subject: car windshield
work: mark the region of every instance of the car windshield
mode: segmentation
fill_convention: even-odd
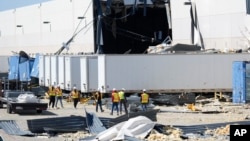
[[[34,94],[32,92],[22,91],[17,91],[15,92],[6,92],[6,95],[4,96],[9,97],[16,98],[17,97],[21,94]]]

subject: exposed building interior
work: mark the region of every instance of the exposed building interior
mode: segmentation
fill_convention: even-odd
[[[171,38],[171,28],[169,27],[166,7],[170,4],[165,0],[152,0],[152,4],[147,4],[146,0],[144,0],[134,1],[132,5],[131,4],[127,4],[122,0],[113,0],[101,1],[95,0],[94,8],[95,24],[95,37],[96,45],[95,47],[98,53],[112,54],[116,53],[119,54],[128,53],[132,54],[141,53],[146,53],[147,48],[158,44],[164,41],[168,36]]]

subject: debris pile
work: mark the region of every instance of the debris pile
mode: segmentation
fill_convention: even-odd
[[[205,134],[210,134],[214,136],[229,135],[230,133],[230,125],[225,125],[227,126],[217,128],[212,130],[209,130],[205,131]]]

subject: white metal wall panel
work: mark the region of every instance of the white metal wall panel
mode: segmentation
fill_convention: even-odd
[[[73,34],[77,32],[82,28],[85,28],[75,37],[74,42],[71,43],[69,53],[88,52],[86,53],[94,52],[94,42],[93,19],[93,9],[92,0],[72,0],[74,1],[66,0],[54,0],[34,5],[2,12],[0,12],[0,31],[1,35],[0,42],[0,48],[4,50],[0,52],[0,55],[11,55],[11,51],[16,51],[23,50],[29,54],[32,53],[54,53],[61,47],[63,42],[67,42],[71,38]],[[78,17],[86,17],[81,21]],[[21,27],[16,27],[16,25],[21,25]],[[43,22],[50,22],[46,24]]]
[[[241,48],[244,49],[248,47],[246,39],[243,35],[241,29],[245,27],[248,27],[249,23],[249,18],[246,14],[246,4],[245,0],[237,0],[239,1],[231,0],[219,0],[221,1],[213,0],[196,0],[196,7],[198,18],[199,28],[205,43],[205,49],[214,48],[222,50],[226,48],[231,49],[237,49]],[[191,43],[191,28],[190,5],[184,5],[185,0],[172,0],[171,3],[172,25],[173,25],[172,34],[173,44],[180,43]]]
[[[250,60],[250,56],[247,54],[204,54],[188,55],[182,54],[184,55],[109,55],[103,56],[98,60],[98,62],[101,58],[103,62],[98,67],[102,66],[105,68],[99,68],[98,74],[105,75],[101,81],[99,78],[99,86],[104,85],[106,89],[105,93],[106,92],[110,92],[113,88],[119,89],[124,88],[132,91],[146,89],[154,91],[173,91],[186,90],[190,91],[195,90],[203,91],[221,89],[229,90],[232,89],[232,65],[233,61],[239,61]],[[105,65],[102,65],[103,63],[105,59]]]
[[[52,85],[57,86],[59,84],[58,81],[58,56],[51,56],[51,65],[50,70],[51,68],[50,72],[51,70],[51,84],[54,84]]]
[[[86,55],[88,56],[81,56],[80,60],[81,70],[81,92],[92,92],[97,90],[98,88],[98,57],[96,56],[92,56]]]
[[[0,62],[1,66],[0,69],[0,73],[8,73],[9,71],[9,65],[7,64],[9,64],[8,60],[9,56],[0,56]]]
[[[58,84],[60,85],[61,89],[65,89],[66,88],[65,83],[65,63],[64,56],[58,56]]]
[[[44,55],[40,55],[39,58],[39,85],[41,86],[45,86],[45,60]]]
[[[71,86],[72,82],[71,81],[71,57],[69,56],[65,56],[65,83],[64,81],[65,85],[66,89],[65,87],[66,90],[71,90],[73,86]]]
[[[98,88],[103,88],[102,91],[104,92],[108,91],[107,89],[109,88],[109,91],[110,89],[108,85],[106,83],[106,66],[105,68],[106,64],[105,65],[106,61],[106,55],[99,55],[98,58]]]
[[[80,61],[80,56],[73,56],[75,57],[71,57],[71,68],[72,66],[71,70],[72,68],[71,73],[71,82],[72,82],[71,86],[76,87],[79,91],[81,87],[81,82],[80,78],[81,80],[81,76]]]
[[[52,85],[51,78],[51,62],[50,57],[51,56],[47,55],[45,56],[44,57],[44,62],[45,60],[44,68],[45,66],[44,72],[45,76],[44,74],[45,78],[44,76],[45,82],[45,86],[48,87]]]
[[[88,80],[89,84],[88,82],[88,87],[89,91],[94,91],[98,89],[98,60],[97,56],[89,56],[88,59]]]
[[[1,16],[0,20],[1,24],[0,23],[1,37],[2,37],[7,36],[11,36],[9,35],[13,36],[15,33],[16,29],[15,18],[15,14],[12,13],[16,11],[13,10],[8,11],[0,12],[0,18]],[[0,39],[1,41],[1,38]]]
[[[88,63],[87,58],[88,57],[84,56],[80,58],[80,63],[81,73],[81,77],[80,75],[81,79],[80,88],[81,92],[88,92],[88,73],[87,75],[88,71]]]
[[[66,90],[70,90],[74,87],[76,87],[79,91],[81,88],[81,82],[80,78],[81,80],[80,60],[80,56],[65,56],[65,78]]]

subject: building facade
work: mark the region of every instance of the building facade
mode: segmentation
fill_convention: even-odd
[[[154,46],[163,42],[168,37],[172,38],[171,46],[178,43],[187,44],[192,44],[200,46],[204,49],[218,49],[222,50],[249,49],[250,37],[250,19],[247,13],[247,8],[248,0],[151,0],[109,0],[105,1],[97,0],[55,0],[15,9],[0,12],[0,55],[11,55],[20,51],[24,51],[33,56],[35,53],[52,54],[56,53],[61,47],[65,47],[62,53],[76,54],[93,53],[121,54],[124,53],[144,53],[149,46]]]

